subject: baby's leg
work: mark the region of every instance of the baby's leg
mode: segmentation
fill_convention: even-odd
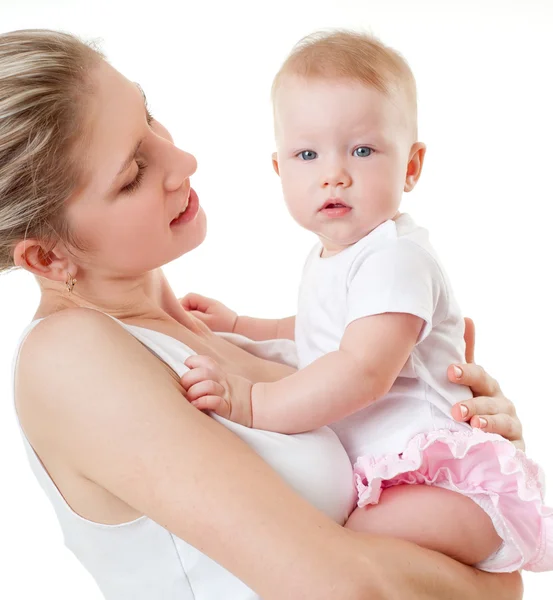
[[[397,537],[449,556],[468,565],[472,565],[486,559],[499,548],[502,540],[497,534],[488,515],[470,499],[458,493],[441,488],[423,485],[409,485],[405,484],[384,489],[378,504],[355,509],[345,526],[356,531],[386,536]]]

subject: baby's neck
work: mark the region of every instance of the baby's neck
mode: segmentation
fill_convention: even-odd
[[[354,241],[349,244],[341,246],[334,243],[321,237],[319,238],[323,247],[321,251],[320,258],[328,258],[337,254],[352,246],[365,237],[377,228],[375,227],[367,232],[360,238]],[[396,221],[402,214],[398,210],[390,220]],[[382,224],[381,222],[377,227]]]

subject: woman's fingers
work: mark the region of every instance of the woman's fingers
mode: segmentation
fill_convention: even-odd
[[[473,363],[461,365],[451,365],[448,369],[448,377],[451,382],[470,387],[475,396],[495,396],[501,394],[501,390],[497,381],[493,378],[480,366]]]
[[[471,426],[490,433],[495,433],[511,441],[519,449],[524,450],[525,446],[522,436],[522,425],[516,414],[513,403],[503,396],[489,397],[482,396],[469,399],[453,406],[452,415],[456,421],[469,422]]]
[[[473,321],[469,318],[464,318],[465,325],[464,338],[466,347],[465,352],[465,359],[467,363],[474,363],[475,339],[475,326]]]
[[[498,398],[484,397],[481,396],[470,399],[457,404],[452,408],[452,413],[456,420],[468,422],[474,417],[481,415],[494,415],[503,412],[508,408],[506,404]]]
[[[509,440],[518,448],[524,450],[525,445],[522,436],[522,426],[513,403],[503,395],[498,382],[481,367],[473,363],[461,365],[451,365],[448,369],[448,377],[451,382],[470,387],[475,397],[466,400],[453,406],[451,413],[454,419],[458,421],[470,422],[472,426],[491,433],[496,433]],[[473,346],[473,325],[468,324],[466,334],[468,340],[467,347]],[[467,353],[467,361],[471,358]]]
[[[482,396],[478,396],[464,401],[453,406],[452,410],[452,414],[456,420],[468,422],[474,417],[481,416],[498,415],[503,414],[509,417],[516,418],[516,412],[513,403],[503,396],[490,397]]]
[[[524,450],[524,443],[522,439],[522,428],[519,420],[505,413],[495,414],[475,416],[471,419],[470,424],[474,427],[481,429],[486,432],[491,433],[495,433],[513,442],[519,448]]]

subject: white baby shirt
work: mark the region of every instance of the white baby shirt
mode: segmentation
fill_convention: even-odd
[[[464,322],[447,277],[429,241],[427,230],[417,226],[409,215],[403,213],[395,220],[386,221],[352,246],[333,256],[321,258],[322,245],[318,242],[309,255],[304,268],[300,289],[295,333],[300,369],[323,355],[338,349],[347,326],[357,319],[390,312],[414,314],[424,320],[424,325],[415,348],[388,394],[373,404],[329,426],[339,435],[352,462],[362,455],[378,456],[389,453],[401,453],[409,440],[416,434],[437,429],[463,430],[469,427],[451,420],[450,411],[452,405],[471,396],[469,388],[449,383],[446,370],[451,363],[464,363]]]

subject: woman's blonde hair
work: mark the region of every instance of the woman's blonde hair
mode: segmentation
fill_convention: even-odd
[[[85,116],[86,96],[92,93],[90,69],[104,57],[99,50],[69,34],[46,30],[21,30],[0,35],[0,273],[14,268],[13,249],[19,241],[29,238],[39,239],[52,247],[58,242],[83,250],[82,244],[71,231],[65,216],[66,204],[78,185],[81,168],[78,158],[78,150],[86,145]]]

